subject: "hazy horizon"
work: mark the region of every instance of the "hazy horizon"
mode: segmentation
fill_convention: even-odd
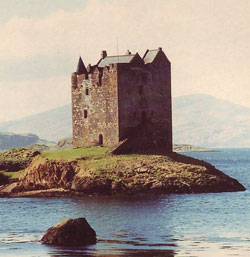
[[[2,124],[10,122],[24,119],[34,116],[44,113],[49,112],[55,110],[56,110],[59,108],[65,107],[67,105],[71,105],[71,99],[70,102],[67,102],[63,104],[57,106],[44,110],[34,113],[25,115],[12,120],[0,121],[0,124]],[[220,101],[224,101],[229,103],[232,104],[246,108],[250,111],[250,107],[243,105],[239,103],[234,103],[228,100],[223,99],[212,95],[206,94],[184,94],[186,95],[176,96],[172,97],[172,102],[174,102],[175,100],[176,99],[183,98],[181,97],[186,98],[198,96],[212,97]],[[172,108],[174,107],[172,103]]]

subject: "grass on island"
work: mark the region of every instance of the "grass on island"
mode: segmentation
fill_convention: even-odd
[[[109,148],[107,147],[91,147],[87,148],[79,148],[77,149],[60,151],[50,152],[43,153],[42,156],[49,160],[56,160],[61,161],[59,160],[72,161],[78,159],[99,159],[104,157],[110,155]]]
[[[176,174],[181,175],[185,177],[194,176],[192,170],[196,165],[195,169],[202,173],[204,171],[204,167],[197,167],[198,164],[195,160],[186,162],[183,160],[177,160],[180,158],[188,158],[180,155],[178,158],[171,156],[151,155],[132,154],[124,155],[113,155],[108,147],[91,147],[87,148],[81,148],[70,150],[56,151],[43,153],[39,156],[43,158],[36,158],[35,164],[44,163],[47,161],[64,161],[66,162],[77,161],[77,165],[80,169],[79,175],[90,174],[101,177],[115,177],[119,179],[123,177],[130,177],[132,176],[144,178],[143,174],[149,172],[162,177],[162,170],[164,172],[169,171],[168,176]],[[22,170],[17,172],[4,172],[4,175],[8,176],[9,180],[15,181],[21,178],[25,175],[26,170]],[[168,174],[163,174],[165,176]]]
[[[143,167],[152,167],[149,169],[153,172],[156,172],[162,169],[165,170],[170,170],[178,173],[184,167],[190,166],[186,171],[190,168],[201,164],[196,162],[196,160],[191,161],[191,157],[186,164],[184,160],[177,160],[181,158],[180,157],[185,159],[188,158],[180,155],[179,154],[177,159],[171,156],[151,155],[132,154],[120,155],[113,155],[108,147],[90,147],[88,148],[81,148],[70,150],[59,151],[43,153],[42,156],[43,157],[50,161],[65,161],[69,162],[77,160],[78,166],[82,172],[87,171],[101,176],[105,176],[112,173],[117,175],[121,171],[127,173],[133,173],[135,168],[136,169]]]
[[[4,175],[8,177],[9,181],[16,181],[22,178],[26,174],[26,170],[19,170],[21,171],[9,172],[2,172]]]

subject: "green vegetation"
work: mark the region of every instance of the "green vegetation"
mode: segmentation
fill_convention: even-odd
[[[35,156],[39,154],[39,152],[37,151],[28,150],[24,148],[17,148],[15,149],[11,149],[2,153],[0,153],[0,161],[9,161],[7,160],[16,161],[26,161],[31,159]]]
[[[42,156],[49,160],[59,160],[72,161],[78,159],[99,159],[104,157],[110,155],[109,150],[109,148],[105,147],[92,147],[88,148],[80,148],[71,150],[59,151],[43,153]]]
[[[156,155],[113,155],[107,147],[91,147],[89,148],[82,148],[71,150],[49,152],[41,154],[42,158],[38,158],[38,160],[43,161],[45,157],[48,161],[65,161],[69,162],[77,160],[77,165],[80,169],[77,175],[79,177],[91,176],[95,177],[112,179],[118,181],[126,179],[136,181],[154,180],[156,178],[160,181],[164,181],[167,177],[172,178],[187,178],[193,181],[201,176],[199,175],[207,169],[203,166],[198,166],[202,164],[199,160],[190,159],[186,160],[186,157],[179,155],[164,156]]]
[[[113,155],[108,147],[91,147],[77,149],[42,153],[35,151],[29,151],[22,149],[15,151],[12,150],[2,156],[2,164],[0,159],[0,167],[4,172],[0,173],[0,184],[5,184],[9,182],[19,180],[15,190],[28,191],[32,190],[51,189],[61,190],[62,194],[98,194],[118,194],[151,193],[187,193],[239,191],[246,189],[236,181],[228,177],[207,163],[175,153],[171,153],[167,155],[144,155],[140,154],[124,155]],[[48,190],[48,195],[55,196],[54,192]],[[21,165],[19,165],[21,159]]]
[[[79,165],[82,170],[86,169],[97,174],[100,173],[103,177],[107,173],[119,173],[123,172],[130,173],[134,169],[140,168],[146,165],[150,162],[152,165],[152,162],[159,162],[166,161],[167,157],[154,156],[138,155],[113,155],[109,154],[111,155],[106,155],[105,158],[96,159],[90,158],[92,159],[83,160],[79,161]]]
[[[26,173],[26,170],[19,170],[21,171],[11,172],[3,172],[4,175],[7,176],[11,183],[11,181],[16,181],[22,178],[23,178]]]

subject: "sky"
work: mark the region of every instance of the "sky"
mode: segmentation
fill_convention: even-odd
[[[90,63],[95,65],[99,59],[102,50],[107,50],[109,55],[124,54],[128,49],[133,53],[138,52],[142,56],[147,49],[162,47],[172,65],[172,96],[179,96],[193,94],[209,94],[234,103],[250,107],[250,0],[93,0],[0,0],[0,122],[16,119],[64,105],[71,102],[71,75],[76,68],[80,54],[86,66]]]

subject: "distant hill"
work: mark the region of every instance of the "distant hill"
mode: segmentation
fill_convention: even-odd
[[[190,95],[174,98],[173,101],[173,118],[174,142],[176,143],[197,145],[207,147],[250,147],[250,108],[237,105],[227,101],[221,100],[209,95]]]
[[[0,133],[0,152],[3,151],[8,150],[12,148],[17,148],[29,146],[35,144],[39,144],[46,145],[50,146],[53,145],[53,142],[50,142],[46,140],[42,140],[37,136],[33,134],[24,134],[4,133]]]
[[[250,108],[245,107],[231,103],[227,101],[221,100],[209,95],[191,95],[173,98],[173,129],[174,143],[179,144],[190,144],[198,146],[208,147],[212,148],[217,147],[250,147]],[[70,104],[45,112],[18,120],[4,123],[0,123],[0,131],[18,133],[33,133],[37,135],[41,138],[53,141],[57,141],[62,138],[71,137],[72,133],[71,105]]]
[[[64,106],[53,109],[49,111],[44,112],[34,115],[26,117],[21,119],[8,122],[0,123],[0,132],[23,133],[31,133],[35,134],[41,138],[46,139],[52,141],[58,141],[59,139],[72,136],[72,126],[71,105],[69,104]]]

